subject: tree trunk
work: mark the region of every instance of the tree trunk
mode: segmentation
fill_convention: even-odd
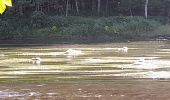
[[[36,11],[40,11],[40,2],[38,0],[36,3]]]
[[[129,9],[130,13],[130,16],[133,17],[132,8]]]
[[[75,0],[76,6],[76,10],[78,15],[79,13],[79,9],[78,2],[79,1]]]
[[[80,0],[81,2],[81,11],[85,12],[84,11],[86,10],[85,5],[85,1],[84,0]]]
[[[50,10],[50,8],[51,2],[48,2],[47,8],[47,12],[51,11]]]
[[[101,0],[98,0],[98,6],[97,9],[99,15],[100,13],[100,12]]]
[[[96,12],[96,4],[95,0],[92,0],[92,12],[95,16]]]
[[[66,16],[68,16],[69,4],[69,0],[66,0]]]
[[[148,14],[148,0],[146,0],[145,5],[145,17],[147,20]]]
[[[105,10],[106,12],[105,13],[107,17],[108,15],[108,0],[106,0],[106,5]]]

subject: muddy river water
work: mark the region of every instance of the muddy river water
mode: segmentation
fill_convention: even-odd
[[[122,43],[94,44],[63,44],[41,45],[0,45],[0,100],[170,100],[170,41],[139,41],[137,42]]]

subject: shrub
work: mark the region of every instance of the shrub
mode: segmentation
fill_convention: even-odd
[[[142,17],[124,17],[120,16],[108,17],[94,17],[96,18],[90,17],[85,17],[87,18],[81,17],[77,17],[69,16],[71,17],[57,16],[53,16],[47,17],[43,12],[35,11],[32,15],[30,19],[28,18],[23,18],[21,19],[17,18],[5,20],[0,20],[0,35],[1,37],[10,38],[26,38],[31,36],[34,37],[44,38],[49,36],[53,36],[74,37],[74,36],[79,37],[96,37],[100,36],[100,37],[104,36],[113,38],[117,37],[124,38],[133,38],[145,35],[148,33],[151,34],[161,25],[160,22],[152,19],[146,19]]]
[[[170,33],[170,25],[164,25],[159,27],[151,33],[154,35],[168,35],[169,37]]]
[[[58,17],[53,17],[55,20],[53,25],[58,25],[56,26],[61,27],[59,32],[58,30],[56,33],[56,34],[62,36],[91,36],[93,37],[101,35],[105,35],[115,37],[119,37],[123,36],[124,38],[135,37],[140,36],[146,33],[150,32],[154,30],[160,25],[157,21],[149,19],[148,20],[142,17],[118,17],[100,18],[92,18],[74,17],[62,17],[64,18]]]
[[[14,35],[12,26],[7,22],[9,21],[1,20],[0,21],[0,35],[1,39],[11,39]]]
[[[31,20],[31,24],[33,28],[41,28],[47,25],[47,18],[45,14],[43,12],[39,11],[36,11],[32,13]]]
[[[51,16],[50,18],[49,16],[50,26],[65,27],[67,27],[71,25],[80,24],[90,24],[88,25],[92,24],[90,25],[94,24],[94,20],[91,18],[76,17],[68,16],[70,17],[60,16]]]
[[[146,33],[147,32],[152,31],[158,27],[159,25],[160,27],[160,23],[156,21],[152,20],[148,20],[141,17],[126,17],[126,18],[118,20],[115,22],[111,24],[113,25],[108,28],[109,29],[108,31],[113,33],[117,33],[125,35],[133,35],[135,38],[136,34],[138,36]]]

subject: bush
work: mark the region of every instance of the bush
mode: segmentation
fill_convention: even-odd
[[[152,32],[152,35],[166,35],[170,36],[170,25],[164,25],[157,28],[157,29]]]
[[[60,31],[57,31],[55,34],[62,36],[77,36],[81,37],[82,36],[87,37],[85,36],[90,36],[94,37],[100,35],[105,35],[115,37],[120,37],[122,36],[126,38],[133,37],[141,36],[146,33],[150,32],[156,29],[160,24],[160,23],[154,20],[148,19],[148,20],[142,17],[117,17],[99,18],[92,18],[74,17],[64,17],[53,16],[53,17],[49,18],[53,20],[52,25],[57,25],[55,26],[60,27]]]
[[[0,21],[0,35],[1,39],[11,39],[14,35],[13,31],[13,27],[7,22],[9,21],[1,20]]]
[[[164,24],[168,24],[168,17],[164,16],[149,16],[148,19],[150,19],[160,22],[160,23],[166,25]]]
[[[101,26],[96,23],[95,25],[81,24],[77,24],[71,25],[67,27],[64,27],[60,30],[63,30],[59,32],[60,35],[75,36],[83,37],[81,36],[85,37],[92,36],[94,36],[103,34],[105,32],[105,28]]]
[[[136,35],[139,36],[146,33],[154,30],[159,26],[160,26],[160,23],[156,21],[147,19],[140,17],[125,17],[124,19],[120,18],[120,20],[118,20],[115,22],[111,24],[113,25],[108,28],[109,29],[108,31],[113,33],[117,33],[119,34],[132,36],[132,34],[135,38]]]
[[[67,27],[71,25],[80,24],[92,24],[90,25],[94,24],[94,20],[91,18],[76,17],[68,16],[70,17],[60,16],[51,16],[50,18],[49,16],[50,26],[65,27]]]
[[[16,18],[5,20],[0,20],[0,36],[4,38],[26,38],[28,37],[45,38],[49,36],[53,37],[57,36],[68,37],[97,37],[102,37],[102,36],[114,38],[122,38],[126,39],[138,37],[148,34],[154,34],[153,32],[161,25],[160,22],[150,18],[146,19],[142,17],[124,17],[120,16],[108,17],[94,17],[96,18],[90,17],[85,17],[87,18],[81,17],[76,17],[72,16],[68,17],[60,16],[52,16],[48,17],[42,12],[36,11],[32,14],[31,18],[25,18],[19,19],[21,18]]]
[[[47,24],[47,18],[45,14],[43,12],[39,11],[36,11],[32,13],[31,20],[31,24],[33,28],[41,28],[46,26]]]

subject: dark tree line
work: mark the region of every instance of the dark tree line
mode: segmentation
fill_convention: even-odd
[[[49,15],[55,15],[74,16],[147,16],[170,16],[170,0],[13,0],[13,7],[9,8],[9,9],[6,13],[6,15],[11,14],[17,16],[26,16],[31,15],[32,12],[37,11],[41,11]]]
[[[170,24],[170,0],[13,0],[13,6],[8,8],[5,13],[0,16],[0,39],[16,39],[21,38],[23,39],[29,37],[41,37],[45,38],[49,36],[56,36],[84,37],[91,38],[98,36],[102,36],[118,38],[126,37],[130,38],[148,32],[148,33],[156,29],[161,25],[165,25]],[[75,16],[89,16],[88,18],[80,17]],[[63,17],[65,16],[72,16],[70,17]],[[112,15],[114,17],[108,17]],[[147,20],[144,18],[148,18]]]

